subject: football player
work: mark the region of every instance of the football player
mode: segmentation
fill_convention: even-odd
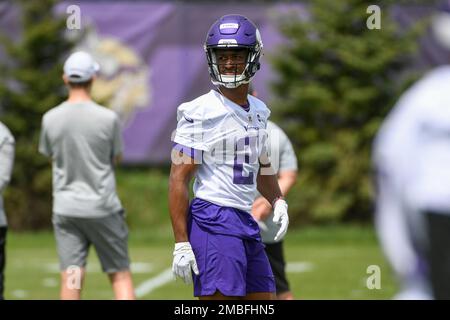
[[[272,168],[268,157],[266,127],[270,111],[262,101],[248,94],[249,83],[259,69],[263,45],[259,31],[252,21],[241,15],[227,15],[214,22],[207,34],[204,45],[211,81],[217,88],[192,101],[179,105],[177,113],[178,124],[173,140],[172,161],[169,190],[169,206],[175,240],[173,263],[173,273],[187,283],[194,282],[194,296],[204,299],[274,299],[275,286],[274,277],[262,243],[258,225],[251,215],[252,204],[257,190],[266,198],[274,209],[273,221],[279,225],[275,240],[282,239],[286,232],[289,222],[286,203],[279,188],[276,174]],[[194,177],[194,198],[189,205],[188,190],[189,182]]]
[[[376,226],[383,249],[400,282],[400,291],[396,298],[401,299],[450,299],[450,127],[450,92],[448,88],[450,81],[450,66],[444,65],[431,70],[401,97],[383,124],[375,140],[373,157],[377,175],[377,203]],[[442,48],[450,52],[450,5],[446,0],[441,10],[432,18],[432,30],[435,38]]]
[[[14,163],[15,149],[15,140],[9,129],[0,121],[0,300],[3,300],[4,286],[4,272],[6,256],[6,251],[7,221],[6,215],[4,209],[2,193],[9,183],[11,176]]]

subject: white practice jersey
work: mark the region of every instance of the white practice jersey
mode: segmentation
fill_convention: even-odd
[[[6,215],[4,211],[3,198],[2,193],[9,183],[11,178],[13,168],[15,152],[15,141],[9,129],[0,121],[0,227],[6,226],[7,222]]]
[[[195,197],[208,201],[217,205],[234,208],[250,212],[256,193],[256,180],[260,167],[259,160],[264,164],[268,163],[267,152],[267,134],[265,130],[270,111],[263,102],[248,94],[249,111],[246,111],[241,107],[214,90],[192,101],[182,104],[178,107],[177,118],[178,124],[173,140],[176,144],[191,148],[201,152],[201,157],[196,156],[196,162],[200,164],[195,177],[194,188]]]
[[[381,129],[375,144],[375,165],[393,184],[402,200],[407,206],[420,210],[430,210],[450,212],[450,84],[450,65],[436,69],[428,74],[404,94],[387,119]]]
[[[398,297],[421,299],[431,298],[431,291],[427,275],[424,271],[423,262],[426,257],[425,250],[427,245],[425,211],[437,211],[447,215],[450,210],[450,66],[444,66],[435,69],[426,75],[403,95],[384,122],[375,140],[373,158],[377,173],[377,182],[378,186],[377,201],[376,228],[385,254],[402,282],[402,291]]]

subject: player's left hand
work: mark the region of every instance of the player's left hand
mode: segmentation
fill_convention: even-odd
[[[275,202],[273,206],[274,210],[274,213],[273,222],[280,225],[280,228],[274,239],[276,241],[281,240],[285,235],[287,231],[289,222],[288,210],[288,206],[285,200],[280,198],[275,201]]]

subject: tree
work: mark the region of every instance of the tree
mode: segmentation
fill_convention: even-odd
[[[340,221],[348,219],[366,219],[371,216],[373,195],[370,156],[372,141],[383,119],[401,93],[412,81],[418,72],[409,74],[404,71],[411,70],[412,58],[417,46],[416,40],[424,24],[417,24],[414,28],[407,30],[401,29],[389,15],[389,6],[381,7],[381,29],[368,29],[366,22],[370,15],[366,11],[371,2],[362,0],[345,0],[339,1],[317,0],[311,2],[307,9],[309,16],[306,20],[291,16],[282,20],[281,31],[289,41],[272,60],[274,66],[280,77],[273,85],[275,99],[273,104],[274,116],[292,139],[298,153],[299,163],[299,180],[294,190],[295,196],[290,198],[290,212],[293,216],[292,221]]]
[[[21,35],[19,39],[11,39],[6,34],[1,35],[0,43],[9,57],[0,63],[0,69],[2,76],[0,80],[0,99],[1,121],[10,128],[16,140],[16,152],[14,169],[11,183],[5,194],[5,204],[10,226],[16,229],[35,229],[49,226],[51,221],[51,168],[48,160],[38,154],[38,143],[42,116],[46,111],[60,103],[66,94],[61,78],[62,70],[61,58],[67,55],[74,43],[65,38],[66,20],[62,17],[56,17],[53,10],[56,0],[30,1],[23,0],[16,2],[21,10]]]

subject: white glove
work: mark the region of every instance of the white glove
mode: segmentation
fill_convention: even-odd
[[[189,242],[180,242],[175,244],[175,246],[173,254],[174,258],[173,259],[172,271],[175,278],[179,277],[183,279],[186,284],[190,284],[192,282],[192,278],[191,269],[197,276],[199,273],[194,253],[191,246]]]
[[[273,206],[274,208],[274,213],[273,222],[281,226],[280,227],[280,228],[274,239],[276,241],[281,240],[285,235],[287,231],[289,222],[288,211],[287,213],[288,206],[285,200],[284,200],[280,198],[276,200]]]

